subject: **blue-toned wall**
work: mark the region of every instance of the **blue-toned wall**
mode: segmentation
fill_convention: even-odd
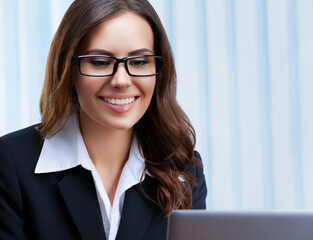
[[[190,118],[197,132],[197,147],[203,158],[209,193],[207,201],[208,209],[274,209],[313,208],[313,189],[311,185],[313,179],[313,99],[313,0],[150,0],[159,14],[165,26],[174,50],[178,75],[178,100]],[[0,0],[0,135],[7,133],[40,121],[38,105],[49,47],[54,33],[71,0]]]

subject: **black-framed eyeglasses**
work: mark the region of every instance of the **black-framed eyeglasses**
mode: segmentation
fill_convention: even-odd
[[[117,69],[119,63],[124,63],[127,73],[131,76],[142,77],[155,76],[159,74],[161,70],[163,62],[163,56],[148,55],[130,56],[132,57],[119,58],[111,56],[101,55],[82,55],[80,56],[73,56],[73,63],[78,65],[79,71],[81,75],[95,77],[103,77],[112,76],[116,73]]]

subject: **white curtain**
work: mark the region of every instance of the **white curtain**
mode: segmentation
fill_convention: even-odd
[[[207,200],[208,209],[278,209],[313,208],[313,189],[311,185],[313,179],[313,91],[313,0],[150,0],[159,14],[166,28],[174,51],[178,75],[178,100],[190,118],[197,132],[197,147],[203,158],[206,178],[209,192]],[[0,135],[40,122],[38,105],[49,47],[54,33],[71,0],[0,0]]]

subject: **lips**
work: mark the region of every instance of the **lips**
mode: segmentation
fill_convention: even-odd
[[[103,96],[99,97],[103,102],[104,104],[116,112],[120,113],[124,113],[127,112],[133,108],[137,101],[136,101],[139,97],[140,96],[136,96],[128,97],[130,96],[124,97],[101,97]]]

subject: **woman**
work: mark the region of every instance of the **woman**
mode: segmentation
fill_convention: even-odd
[[[188,119],[176,101],[176,78],[173,58],[168,40],[162,24],[152,6],[145,0],[75,0],[66,13],[54,37],[48,58],[45,79],[40,104],[42,123],[0,138],[0,239],[166,239],[167,216],[175,209],[205,208],[206,186],[199,154],[194,152],[195,140],[194,131]]]

